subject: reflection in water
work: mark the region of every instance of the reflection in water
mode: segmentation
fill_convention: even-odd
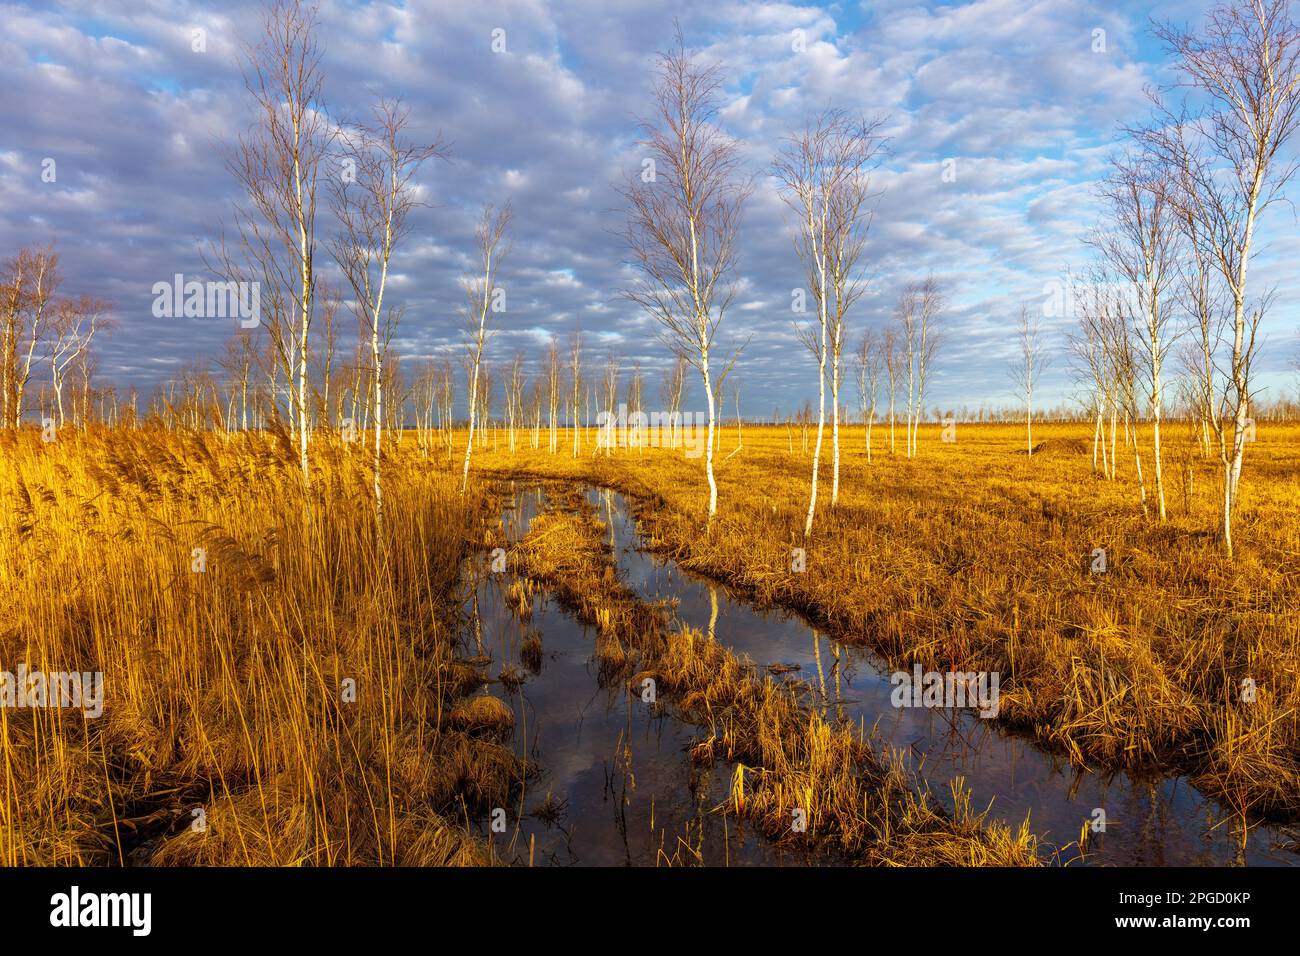
[[[709,588],[711,603],[711,608],[707,631],[710,640],[716,640],[716,627],[718,615],[718,594],[716,586],[710,583]]]
[[[515,805],[506,809],[507,832],[492,832],[490,816],[473,821],[505,860],[534,865],[648,865],[701,862],[711,865],[774,865],[824,862],[802,852],[778,849],[749,831],[733,817],[713,811],[728,797],[728,767],[695,766],[688,753],[700,730],[676,719],[660,705],[647,705],[620,682],[603,682],[594,650],[594,633],[541,593],[533,597],[524,622],[511,606],[511,573],[490,574],[481,562],[471,562],[471,591],[463,604],[468,621],[465,653],[491,656],[488,674],[498,679],[484,690],[508,703],[516,717],[513,745],[537,767]],[[515,496],[515,506],[502,517],[502,532],[510,542],[522,537],[543,503],[539,491],[529,490]]]
[[[791,613],[758,611],[720,585],[684,574],[673,562],[659,560],[641,549],[639,536],[621,495],[594,489],[587,498],[604,519],[622,578],[645,600],[672,599],[678,617],[784,680],[799,681],[823,714],[873,731],[880,743],[904,751],[939,800],[950,800],[949,783],[960,778],[971,791],[971,804],[1015,825],[1029,816],[1032,831],[1062,850],[1062,863],[1078,856],[1073,844],[1097,807],[1106,810],[1107,830],[1089,835],[1089,863],[1133,865],[1294,864],[1295,855],[1275,847],[1276,831],[1253,827],[1243,847],[1239,820],[1229,819],[1181,778],[1091,774],[1038,749],[1030,740],[1000,732],[968,711],[892,707],[887,666],[865,648],[838,643]],[[487,820],[477,821],[504,858],[538,865],[703,863],[712,864],[798,864],[827,862],[770,846],[726,814],[713,812],[726,798],[732,767],[695,767],[688,752],[699,730],[672,717],[661,705],[645,705],[620,683],[603,683],[594,653],[594,634],[540,593],[532,598],[525,624],[507,605],[510,574],[488,574],[476,563],[467,602],[469,654],[491,656],[494,682],[485,690],[508,702],[516,716],[515,746],[538,766],[515,807],[509,808],[507,833],[490,833]],[[544,502],[540,488],[528,488],[502,517],[502,532],[510,542],[523,536]]]
[[[824,712],[832,702],[836,717],[873,729],[882,744],[905,751],[939,798],[949,799],[949,783],[961,777],[971,790],[972,806],[991,808],[990,816],[1018,825],[1028,815],[1033,832],[1061,850],[1063,863],[1078,855],[1074,843],[1098,807],[1106,811],[1106,832],[1088,834],[1088,863],[1128,865],[1173,865],[1296,864],[1296,854],[1275,845],[1281,837],[1275,828],[1252,825],[1243,844],[1241,821],[1196,791],[1184,777],[1091,773],[1041,750],[1029,739],[1004,733],[969,711],[893,707],[888,665],[867,649],[826,639],[828,654],[822,654],[823,634],[795,615],[780,611],[760,612],[726,589],[683,573],[674,562],[661,560],[641,549],[638,533],[621,496],[604,491],[589,494],[612,527],[611,537],[626,544],[616,555],[622,577],[644,599],[673,598],[680,622],[699,627],[706,621],[709,636],[775,673],[815,672],[816,686],[812,688]],[[828,696],[824,659],[828,657],[834,696]]]

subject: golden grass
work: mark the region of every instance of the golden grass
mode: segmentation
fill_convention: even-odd
[[[917,459],[891,454],[876,428],[873,463],[867,464],[861,427],[845,430],[840,501],[831,509],[829,456],[823,455],[822,502],[811,538],[802,540],[810,461],[787,429],[746,427],[737,453],[735,429],[725,431],[718,460],[719,514],[708,523],[702,461],[665,449],[623,449],[575,459],[539,451],[485,454],[475,462],[498,476],[545,475],[613,487],[631,496],[649,543],[687,568],[743,591],[759,603],[798,609],[845,640],[871,644],[898,665],[997,671],[1002,674],[1000,718],[1084,763],[1109,766],[1145,764],[1194,774],[1200,786],[1238,813],[1288,819],[1300,816],[1300,583],[1300,427],[1262,424],[1249,452],[1235,528],[1236,561],[1225,559],[1215,540],[1217,468],[1188,442],[1183,425],[1169,424],[1165,432],[1168,522],[1141,514],[1131,455],[1121,440],[1119,479],[1110,482],[1091,474],[1091,429],[1072,425],[1037,425],[1040,453],[1024,455],[1023,430],[1014,426],[959,426],[955,444],[942,443],[937,426],[922,427]],[[1107,572],[1090,574],[1090,556],[1096,547],[1107,550]],[[791,573],[791,548],[807,549],[807,572]],[[1244,680],[1254,681],[1255,700],[1243,700]]]
[[[32,429],[0,435],[0,670],[103,671],[105,714],[86,720],[78,710],[0,708],[0,864],[466,864],[494,862],[469,821],[511,800],[529,771],[509,746],[509,715],[484,693],[484,662],[456,657],[461,564],[487,541],[495,503],[480,483],[463,499],[452,466],[420,458],[408,440],[385,453],[385,518],[377,550],[367,456],[317,435],[312,492],[304,495],[293,448],[283,432],[230,436],[153,431],[68,431],[46,446]],[[954,446],[923,427],[917,460],[887,455],[878,429],[875,462],[866,464],[860,429],[847,430],[840,502],[830,509],[828,479],[813,536],[801,538],[809,459],[785,429],[746,428],[740,451],[729,428],[719,458],[720,514],[706,522],[702,463],[669,450],[620,450],[610,457],[556,455],[488,440],[474,458],[475,476],[541,475],[614,487],[630,495],[651,546],[763,603],[797,608],[844,639],[869,643],[899,665],[1001,672],[1001,718],[1091,765],[1147,764],[1194,774],[1200,786],[1242,814],[1300,817],[1300,428],[1262,425],[1248,456],[1232,563],[1215,544],[1215,467],[1167,430],[1168,523],[1141,515],[1127,455],[1117,482],[1093,478],[1087,429],[1040,425],[1041,452],[1026,457],[1017,427],[961,427]],[[776,839],[790,839],[789,810],[809,810],[809,833],[858,859],[885,864],[1027,862],[1033,855],[1030,835],[989,825],[955,794],[956,814],[944,814],[901,768],[813,715],[698,633],[670,631],[620,584],[601,541],[578,547],[592,529],[570,516],[541,519],[572,539],[573,553],[542,547],[532,572],[558,589],[585,582],[571,600],[598,629],[597,653],[605,680],[653,676],[683,715],[707,728],[694,756],[740,767],[729,804]],[[539,668],[546,636],[531,632],[521,649],[521,667]],[[533,591],[519,580],[507,599],[526,619]],[[1086,556],[1105,547],[1109,570],[1090,575]],[[790,573],[792,547],[808,549],[807,572]],[[193,549],[206,550],[207,571],[192,571]]]
[[[386,518],[378,552],[365,462],[318,435],[312,493],[304,497],[293,451],[281,435],[220,436],[143,431],[72,433],[47,446],[32,431],[0,437],[0,668],[103,672],[106,706],[98,720],[69,709],[0,709],[0,740],[4,761],[0,808],[0,862],[7,865],[148,863],[285,865],[485,863],[490,853],[466,828],[466,813],[506,803],[526,771],[491,732],[502,722],[481,696],[465,701],[485,680],[476,666],[454,660],[457,575],[484,513],[481,497],[461,498],[450,478],[398,454],[386,466]],[[191,570],[194,548],[207,549],[206,571]]]

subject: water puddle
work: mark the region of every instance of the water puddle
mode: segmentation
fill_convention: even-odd
[[[630,693],[620,680],[604,686],[595,653],[595,633],[542,593],[532,598],[531,617],[525,624],[509,605],[510,573],[486,574],[478,567],[466,608],[470,625],[463,640],[466,657],[492,658],[487,674],[507,677],[486,689],[510,705],[516,719],[512,741],[518,753],[532,760],[540,771],[527,781],[522,803],[507,808],[505,833],[492,833],[489,821],[479,821],[480,832],[506,861],[538,865],[654,865],[675,862],[714,865],[800,865],[823,862],[805,853],[777,848],[730,815],[712,811],[727,798],[729,766],[696,767],[688,752],[700,729],[681,721],[661,706],[651,707]],[[502,520],[508,541],[522,538],[542,502],[540,490],[521,492]]]
[[[1198,792],[1184,777],[1090,773],[1038,748],[1031,740],[998,730],[969,711],[893,707],[888,666],[872,651],[835,642],[793,613],[757,610],[723,587],[684,573],[675,564],[643,551],[635,523],[621,494],[594,488],[586,496],[607,524],[622,577],[644,600],[675,599],[679,621],[709,633],[738,655],[748,656],[756,665],[807,683],[824,713],[862,724],[883,743],[912,754],[912,764],[940,799],[950,794],[949,782],[961,776],[977,809],[990,808],[990,817],[1018,825],[1028,814],[1032,831],[1051,846],[1061,848],[1057,862],[1070,862],[1078,856],[1075,843],[1098,807],[1106,812],[1106,830],[1089,834],[1087,862],[1094,864],[1145,866],[1208,865],[1294,865],[1298,857],[1281,846],[1285,835],[1272,827],[1252,826],[1243,845],[1240,821]]]

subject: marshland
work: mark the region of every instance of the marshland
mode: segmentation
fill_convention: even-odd
[[[843,864],[1291,863],[1295,855],[1294,616],[1282,613],[1296,575],[1261,575],[1273,558],[1296,548],[1296,529],[1270,518],[1271,494],[1241,515],[1251,549],[1229,562],[1199,528],[1214,504],[1208,492],[1157,539],[1132,517],[1131,489],[1093,477],[1081,426],[1044,426],[1060,451],[1018,457],[1016,426],[974,426],[932,449],[912,460],[847,451],[844,495],[823,533],[801,538],[802,495],[774,491],[790,460],[786,428],[751,426],[718,469],[720,510],[710,521],[699,493],[701,465],[674,448],[597,451],[599,429],[579,429],[580,454],[548,451],[545,430],[509,438],[496,423],[486,429],[472,493],[459,492],[460,463],[402,433],[385,452],[385,515],[375,527],[369,455],[355,444],[320,438],[318,482],[303,496],[290,436],[93,428],[46,445],[35,431],[5,438],[7,495],[17,504],[5,530],[7,620],[28,622],[21,637],[29,665],[104,672],[108,702],[99,721],[59,708],[6,711],[5,861],[12,864]],[[919,663],[928,670],[999,670],[1000,712],[894,707],[890,675]],[[1279,426],[1254,449],[1279,501],[1297,494],[1293,428]],[[1151,574],[1157,545],[1201,563],[1200,574]],[[274,494],[230,497],[224,490],[254,477]],[[1102,486],[1103,508],[1079,507],[1077,485]],[[1245,675],[1260,689],[1251,707],[1235,692]],[[805,571],[789,570],[793,541],[807,551]],[[1090,570],[1094,545],[1110,555],[1104,575]],[[939,473],[969,486],[935,495]],[[1208,597],[1201,574],[1222,582]]]
[[[1288,866],[1300,861],[1300,404],[1289,224],[1300,116],[1300,30],[1288,0],[1227,0],[1166,23],[1002,11],[1015,36],[975,97],[998,101],[1000,135],[975,135],[942,118],[971,92],[943,68],[1002,47],[1001,27],[949,21],[989,2],[892,14],[742,5],[706,16],[655,10],[605,58],[573,46],[574,24],[542,3],[543,26],[491,3],[445,11],[455,82],[429,95],[421,71],[443,70],[404,9],[274,0],[237,25],[216,14],[189,34],[185,66],[143,20],[64,23],[103,58],[68,68],[35,40],[20,49],[57,99],[88,75],[163,112],[158,189],[221,177],[159,247],[137,224],[151,202],[102,210],[89,200],[105,179],[93,150],[32,165],[45,187],[0,221],[0,865],[53,867],[620,866],[947,867]],[[877,27],[918,57],[888,95],[895,63],[870,44]],[[47,151],[42,129],[1,155],[0,179]],[[931,50],[911,27],[933,18],[956,50]],[[14,35],[39,37],[37,14],[23,11]],[[1058,46],[1037,48],[1036,16]]]

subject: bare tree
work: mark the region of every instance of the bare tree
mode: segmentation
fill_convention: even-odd
[[[916,353],[917,364],[915,417],[911,432],[911,445],[908,457],[914,457],[917,450],[917,436],[924,411],[929,372],[942,341],[942,332],[939,326],[945,304],[945,300],[937,281],[931,277],[920,283],[916,293],[919,299],[919,341]]]
[[[674,361],[668,371],[662,386],[662,397],[669,416],[669,448],[679,447],[683,396],[689,364],[685,356],[679,352],[674,354]]]
[[[532,428],[531,447],[535,450],[540,449],[543,407],[545,400],[545,389],[541,378],[533,381],[528,402],[528,409],[533,423]]]
[[[416,365],[410,391],[411,411],[415,428],[417,444],[422,457],[429,458],[432,442],[432,424],[434,417],[436,378],[436,371],[431,362],[425,361]]]
[[[52,388],[55,396],[59,427],[65,424],[63,396],[66,374],[70,367],[79,362],[83,363],[94,336],[102,324],[105,313],[112,307],[107,303],[85,295],[76,300],[63,300],[58,303],[53,320],[50,324],[49,357]]]
[[[1019,357],[1012,367],[1012,378],[1025,403],[1027,438],[1027,455],[1032,456],[1034,448],[1032,438],[1033,404],[1034,389],[1045,366],[1042,348],[1038,315],[1022,304],[1018,328]]]
[[[1139,412],[1139,394],[1140,363],[1134,342],[1134,334],[1126,298],[1110,285],[1098,295],[1098,313],[1103,345],[1107,353],[1107,360],[1113,372],[1115,384],[1116,406],[1123,413],[1126,437],[1129,433],[1129,421],[1136,422]],[[1136,439],[1132,444],[1140,502],[1144,516],[1148,513],[1147,494],[1140,445]],[[1114,426],[1112,422],[1112,457],[1114,454]]]
[[[896,422],[896,409],[897,391],[900,379],[900,366],[901,356],[895,329],[889,326],[885,331],[881,345],[887,378],[888,394],[889,431],[890,455],[894,455],[896,444],[895,434]]]
[[[450,359],[443,359],[437,366],[436,400],[438,409],[440,429],[443,433],[449,462],[454,453],[454,431],[455,383],[454,368]]]
[[[268,326],[277,364],[283,371],[289,389],[291,421],[298,434],[300,464],[304,483],[310,483],[309,445],[309,347],[316,289],[315,246],[317,184],[320,169],[335,135],[325,110],[316,10],[296,0],[278,0],[264,13],[261,41],[244,49],[243,80],[256,106],[257,120],[240,138],[227,166],[247,195],[248,205],[235,211],[241,249],[232,254],[222,241],[215,251],[215,269],[230,279],[260,283],[261,320]]]
[[[854,120],[840,110],[829,110],[807,124],[802,132],[788,139],[773,163],[772,171],[779,184],[781,198],[795,213],[797,224],[795,247],[817,306],[817,325],[800,329],[800,334],[818,362],[819,420],[813,456],[809,506],[805,522],[805,535],[810,534],[816,507],[821,450],[824,430],[828,370],[831,389],[833,466],[832,507],[837,503],[839,480],[839,396],[846,313],[866,289],[857,267],[871,217],[866,205],[869,195],[869,171],[880,149],[879,121]]]
[[[912,458],[912,430],[915,416],[916,366],[916,359],[920,346],[920,327],[917,305],[916,287],[910,284],[902,291],[896,313],[901,342],[900,357],[906,361],[906,403],[905,457]]]
[[[736,451],[740,451],[743,446],[742,417],[740,402],[741,387],[739,381],[733,381],[733,393],[734,405],[736,412],[737,438],[737,446]]]
[[[872,198],[869,172],[876,162],[884,141],[879,131],[884,121],[850,120],[842,114],[832,113],[827,119],[831,132],[829,159],[831,165],[833,186],[828,195],[830,215],[827,250],[833,300],[828,310],[830,321],[833,472],[832,483],[832,508],[837,504],[840,481],[840,424],[841,360],[846,337],[846,318],[850,309],[866,290],[865,276],[858,266],[873,216],[867,202]]]
[[[639,175],[629,178],[622,191],[630,207],[625,237],[634,263],[642,272],[642,281],[624,294],[660,323],[670,348],[681,352],[701,374],[709,415],[705,462],[709,494],[709,517],[717,512],[717,488],[712,461],[717,412],[713,379],[715,336],[736,291],[731,278],[740,213],[752,186],[741,176],[738,146],[715,127],[721,75],[717,67],[700,65],[687,53],[679,30],[674,49],[660,55],[654,92],[658,121],[641,124],[647,161]]]
[[[492,398],[494,390],[494,375],[489,365],[480,358],[477,377],[473,373],[475,366],[475,351],[471,345],[464,358],[467,375],[467,385],[470,389],[467,398],[471,419],[478,424],[466,443],[468,448],[474,448],[474,435],[477,434],[478,446],[481,450],[487,448],[492,425],[491,418]]]
[[[568,349],[570,394],[571,424],[573,431],[573,457],[578,457],[581,452],[581,405],[584,382],[582,367],[582,338],[580,330],[575,330]]]
[[[621,362],[617,355],[611,351],[607,358],[603,372],[602,381],[603,400],[606,422],[603,434],[598,433],[598,447],[603,444],[607,458],[612,452],[616,431],[616,418],[618,398],[618,386],[621,369]]]
[[[341,172],[333,188],[334,206],[341,231],[331,244],[334,255],[353,295],[349,303],[357,319],[359,333],[368,340],[373,409],[372,483],[377,521],[383,521],[381,467],[384,407],[385,358],[401,312],[385,299],[392,257],[409,230],[411,211],[424,204],[418,198],[413,180],[423,163],[432,157],[445,158],[446,148],[440,143],[414,145],[404,139],[411,113],[399,101],[383,99],[372,110],[372,122],[344,132]]]
[[[633,367],[627,390],[627,402],[629,443],[637,448],[638,454],[642,453],[644,438],[642,419],[644,414],[643,403],[644,379],[640,363],[636,362]]]
[[[924,416],[925,395],[929,369],[942,340],[938,325],[944,306],[944,298],[937,281],[932,277],[907,285],[902,291],[896,313],[896,318],[902,341],[902,352],[897,361],[906,362],[905,383],[900,372],[899,383],[905,385],[907,398],[906,455],[909,459],[916,455],[919,426]]]
[[[864,331],[857,355],[857,383],[861,403],[867,459],[869,464],[872,460],[872,431],[875,421],[879,397],[879,388],[882,369],[885,363],[882,353],[882,343],[878,341],[872,330],[868,328]]]
[[[505,307],[504,290],[498,285],[501,262],[509,253],[507,234],[511,219],[511,208],[508,202],[498,210],[490,204],[484,207],[476,233],[476,243],[480,272],[463,279],[468,302],[464,312],[468,334],[468,386],[469,430],[463,466],[462,493],[466,490],[480,404],[484,395],[491,395],[484,385],[482,363],[488,332],[488,314],[503,311]]]
[[[17,428],[21,420],[24,395],[30,378],[37,345],[43,334],[43,327],[61,280],[58,264],[58,256],[51,247],[22,249],[6,263],[4,273],[0,278],[0,374],[0,391],[3,395],[0,422],[6,428]]]
[[[1116,385],[1113,365],[1106,344],[1106,331],[1104,317],[1103,286],[1100,282],[1092,284],[1077,301],[1079,328],[1071,337],[1071,347],[1086,373],[1084,386],[1088,395],[1087,407],[1093,418],[1094,428],[1092,458],[1093,475],[1097,474],[1099,451],[1102,474],[1107,478],[1113,478],[1112,457],[1107,454],[1105,421],[1108,414],[1113,417],[1116,398]]]
[[[320,384],[317,396],[318,420],[326,429],[334,427],[335,418],[331,404],[337,349],[337,319],[340,303],[339,295],[322,280],[318,285],[318,293],[321,303],[320,344],[314,356],[315,363],[319,373]]]
[[[1197,264],[1192,270],[1223,284],[1229,302],[1226,364],[1212,421],[1219,441],[1223,480],[1221,539],[1228,556],[1233,554],[1231,522],[1250,425],[1251,373],[1258,341],[1257,330],[1269,297],[1251,297],[1247,277],[1258,221],[1293,176],[1297,165],[1283,151],[1300,123],[1300,31],[1292,18],[1290,0],[1231,0],[1211,8],[1199,33],[1167,23],[1156,31],[1176,60],[1183,78],[1175,89],[1191,90],[1196,112],[1190,115],[1185,104],[1167,105],[1168,90],[1154,94],[1157,115],[1149,127],[1137,131],[1140,141],[1173,175],[1171,194]],[[1201,314],[1197,324],[1217,322],[1216,316]],[[1212,354],[1206,364],[1212,367],[1221,360]],[[1205,333],[1202,344],[1214,341],[1214,334]],[[1225,428],[1223,417],[1231,419],[1231,435]],[[1208,288],[1203,303],[1213,301]]]
[[[548,345],[545,374],[546,392],[546,399],[549,415],[549,448],[552,455],[557,454],[558,444],[557,422],[561,400],[562,380],[562,370],[558,342],[553,335]]]
[[[1135,327],[1135,357],[1147,385],[1153,439],[1152,460],[1159,518],[1167,519],[1161,448],[1161,426],[1163,406],[1162,369],[1174,337],[1169,329],[1173,308],[1169,289],[1176,276],[1179,234],[1177,213],[1170,196],[1169,170],[1148,155],[1117,157],[1102,190],[1107,206],[1109,227],[1096,230],[1089,240],[1130,289],[1128,312]]]
[[[527,376],[522,352],[516,351],[511,362],[504,382],[505,396],[505,412],[508,449],[513,454],[516,450],[516,431],[523,419],[525,395],[527,387]]]

